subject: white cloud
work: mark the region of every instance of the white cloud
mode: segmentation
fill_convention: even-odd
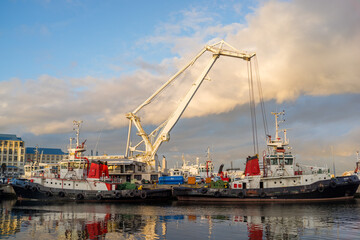
[[[134,64],[145,68],[117,78],[100,79],[89,76],[81,78],[61,78],[45,75],[29,80],[12,79],[1,83],[0,94],[0,130],[17,129],[19,125],[26,131],[36,134],[57,133],[71,130],[71,120],[85,119],[86,130],[95,131],[120,128],[128,124],[124,114],[134,109],[149,96],[169,78],[169,69],[180,69],[208,42],[212,43],[223,38],[232,45],[242,50],[257,51],[265,100],[275,100],[279,103],[286,101],[294,101],[301,95],[322,96],[335,94],[360,93],[360,57],[360,29],[357,25],[360,21],[359,5],[358,1],[294,1],[290,2],[276,1],[268,1],[261,4],[252,14],[247,16],[247,24],[236,22],[224,25],[211,11],[204,12],[200,9],[192,9],[183,12],[172,20],[159,26],[153,35],[138,43],[153,46],[170,47],[175,57],[163,60],[158,67],[139,58]],[[209,75],[213,81],[206,81],[185,113],[185,117],[197,117],[228,112],[248,101],[248,87],[246,81],[246,64],[238,59],[220,58]],[[143,124],[159,124],[176,106],[180,97],[199,74],[208,57],[200,60],[199,64],[180,81],[176,83],[150,106],[139,114],[144,118]],[[108,67],[121,71],[124,70],[115,64]],[[244,16],[238,15],[239,20]]]

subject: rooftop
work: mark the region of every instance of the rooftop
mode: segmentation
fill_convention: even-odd
[[[7,140],[18,141],[22,141],[22,139],[13,134],[0,134],[0,140]]]
[[[40,154],[57,155],[62,155],[66,154],[60,149],[56,148],[38,148],[38,153]],[[26,150],[26,154],[35,154],[35,152],[36,148],[34,147],[27,147]]]

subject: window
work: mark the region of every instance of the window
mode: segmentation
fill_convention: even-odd
[[[140,175],[134,175],[134,179],[138,180],[142,180],[142,176]],[[157,179],[156,178],[156,180],[157,180]]]
[[[278,165],[278,159],[276,158],[272,158],[271,161],[271,165]]]
[[[158,180],[158,175],[151,175],[151,180]]]
[[[285,158],[285,165],[292,165],[293,163],[293,159],[291,158]]]

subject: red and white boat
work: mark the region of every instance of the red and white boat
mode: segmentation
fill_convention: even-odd
[[[59,163],[59,168],[45,168],[41,171],[37,171],[26,179],[17,179],[12,181],[13,188],[18,198],[25,199],[32,199],[55,200],[65,199],[84,200],[99,200],[124,201],[165,199],[171,197],[171,189],[147,188],[142,185],[137,185],[129,183],[122,183],[112,180],[109,176],[108,166],[106,161],[96,160],[90,160],[82,155],[86,151],[85,142],[80,143],[79,138],[79,132],[81,121],[74,121],[76,132],[76,143],[72,144],[72,139],[70,139],[70,144],[68,149],[69,153],[69,157]]]

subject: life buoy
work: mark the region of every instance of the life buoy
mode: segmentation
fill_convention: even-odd
[[[147,193],[144,191],[143,190],[140,194],[140,196],[143,200],[144,199],[147,197]]]
[[[218,198],[219,197],[221,196],[221,193],[218,191],[214,193],[214,196]]]
[[[65,198],[65,192],[61,191],[58,193],[59,197],[63,198],[64,196]]]
[[[76,199],[79,200],[83,200],[84,199],[84,195],[81,193],[79,193],[76,195]]]
[[[200,192],[203,194],[206,194],[208,190],[207,188],[201,188]]]
[[[120,192],[116,192],[115,194],[115,198],[117,198],[118,199],[122,197],[120,196],[122,196]]]
[[[324,187],[321,183],[317,188],[318,192],[322,193],[323,191],[324,193],[325,188]]]
[[[103,198],[101,194],[97,194],[96,197],[97,200],[101,200]]]

